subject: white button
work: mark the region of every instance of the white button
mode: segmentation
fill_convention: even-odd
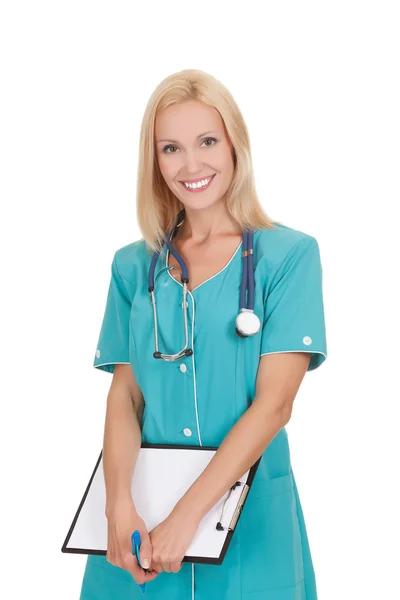
[[[312,341],[311,337],[307,336],[306,335],[303,339],[303,343],[308,346],[312,343]]]
[[[97,349],[95,355],[96,353],[96,357],[99,358],[100,356],[100,351],[101,350]]]
[[[187,369],[186,365],[182,363],[180,366],[180,371],[183,373],[185,373]]]
[[[188,437],[190,437],[192,435],[192,431],[188,428],[185,428],[183,431],[184,435]]]

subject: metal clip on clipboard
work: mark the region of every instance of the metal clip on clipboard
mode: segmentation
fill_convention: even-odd
[[[236,508],[230,524],[229,529],[233,531],[234,530],[241,511],[243,507],[247,494],[249,490],[249,486],[245,483],[240,497],[239,502]]]
[[[250,488],[247,484],[243,484],[243,489],[237,505],[228,528],[228,529],[232,531],[234,530],[245,501],[248,492]],[[223,516],[223,513],[226,502],[230,496],[231,491],[235,489],[235,487],[242,485],[241,481],[237,481],[230,489],[228,495],[224,502],[221,513],[220,521],[217,523],[216,528],[218,531],[222,531],[225,529],[222,525],[221,521]]]

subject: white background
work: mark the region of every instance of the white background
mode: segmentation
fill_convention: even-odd
[[[155,86],[166,76],[185,67],[209,71],[230,89],[243,113],[250,132],[257,190],[268,215],[318,238],[323,263],[328,359],[317,371],[308,373],[298,394],[288,430],[293,465],[305,515],[317,578],[319,600],[395,598],[398,591],[399,537],[398,447],[399,355],[398,229],[400,121],[398,3],[385,1],[285,2],[135,2],[51,1],[21,2],[3,1],[0,15],[1,103],[1,352],[2,570],[0,593],[6,600],[39,597],[43,600],[78,600],[86,556],[61,554],[62,544],[101,448],[106,398],[112,376],[92,368],[105,302],[114,250],[141,237],[136,221],[135,193],[139,130],[145,105]]]

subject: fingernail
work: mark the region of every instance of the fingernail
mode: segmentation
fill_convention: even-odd
[[[143,559],[141,565],[144,569],[148,569],[150,567],[150,563],[148,559]]]

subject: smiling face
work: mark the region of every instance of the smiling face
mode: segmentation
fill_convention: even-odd
[[[169,188],[185,207],[192,209],[205,208],[219,201],[226,193],[234,173],[233,148],[225,130],[223,120],[216,109],[199,101],[189,101],[169,106],[158,114],[155,125],[155,141],[156,153],[160,170],[165,181]]]

